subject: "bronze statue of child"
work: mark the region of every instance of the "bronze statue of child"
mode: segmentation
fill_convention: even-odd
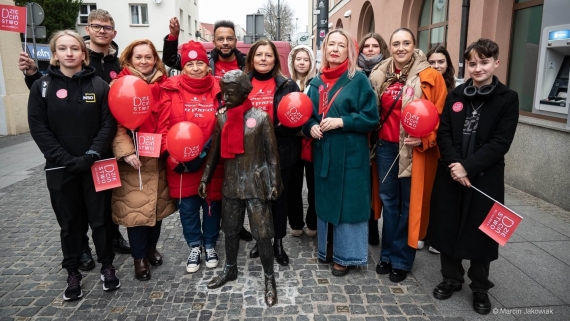
[[[269,307],[277,303],[277,294],[274,275],[274,257],[272,243],[274,234],[271,209],[271,202],[277,199],[282,190],[278,150],[272,123],[267,113],[252,107],[251,101],[247,98],[253,87],[246,74],[239,70],[233,70],[226,73],[220,81],[223,100],[226,106],[219,111],[210,149],[199,189],[199,196],[206,198],[206,184],[211,180],[220,157],[224,158],[224,178],[222,190],[222,229],[225,235],[226,264],[222,273],[212,279],[207,286],[210,290],[220,287],[226,283],[237,279],[237,258],[239,246],[239,233],[243,225],[246,210],[247,210],[252,234],[257,242],[265,277],[265,302]]]

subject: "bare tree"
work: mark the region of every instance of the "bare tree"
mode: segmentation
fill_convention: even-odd
[[[294,30],[293,19],[293,11],[285,0],[269,0],[262,6],[262,12],[264,15],[264,24],[266,35],[271,40],[279,40],[286,41],[290,39]],[[278,10],[280,18],[280,39],[278,39]],[[279,3],[279,10],[278,9],[278,1]]]

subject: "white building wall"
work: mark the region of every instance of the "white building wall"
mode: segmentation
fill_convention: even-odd
[[[165,36],[169,33],[169,20],[173,17],[178,17],[181,27],[179,42],[181,44],[191,40],[197,40],[195,33],[199,26],[198,5],[200,0],[95,0],[97,1],[84,0],[82,4],[96,4],[98,9],[103,9],[108,11],[112,16],[115,21],[115,27],[117,34],[114,41],[118,44],[120,52],[131,42],[138,39],[150,39],[155,45],[160,54],[162,54],[163,40]],[[148,25],[135,25],[131,24],[131,15],[130,4],[146,4],[148,9]],[[77,29],[82,35],[86,35],[85,28],[87,24],[78,24]]]

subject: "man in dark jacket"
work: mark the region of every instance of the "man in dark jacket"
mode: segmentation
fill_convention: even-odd
[[[463,259],[471,260],[468,275],[471,282],[469,286],[473,293],[473,309],[479,314],[487,314],[492,310],[487,291],[495,285],[489,279],[490,262],[498,258],[498,243],[479,229],[494,202],[471,187],[476,187],[500,202],[504,202],[504,156],[508,151],[513,140],[518,121],[519,112],[518,95],[499,81],[494,72],[499,65],[498,55],[499,49],[496,43],[487,39],[480,39],[468,47],[464,54],[468,71],[471,78],[448,94],[440,120],[437,141],[441,157],[434,182],[431,203],[429,229],[430,243],[440,251],[441,269],[443,280],[433,291],[434,297],[441,300],[448,299],[455,292],[461,290],[464,279]]]
[[[243,71],[245,67],[245,55],[236,49],[237,39],[235,35],[235,26],[233,22],[225,20],[221,20],[214,23],[214,38],[213,43],[215,47],[210,53],[209,64],[212,71],[217,80],[220,80],[227,71],[239,69]],[[170,20],[169,28],[171,32],[164,38],[163,53],[163,60],[166,65],[177,70],[182,70],[181,62],[181,58],[178,52],[178,39],[180,31],[180,25],[178,19],[175,17]],[[242,227],[239,235],[241,240],[250,241],[253,239],[251,233]]]
[[[199,188],[199,196],[206,198],[206,184],[211,180],[220,157],[224,158],[224,178],[222,190],[222,229],[225,235],[226,264],[222,273],[212,279],[207,286],[211,289],[219,288],[227,282],[237,279],[237,259],[239,247],[239,231],[243,224],[245,214],[247,210],[252,232],[256,239],[265,276],[265,302],[269,307],[277,303],[277,295],[274,274],[272,245],[271,240],[274,236],[271,202],[278,198],[283,188],[281,178],[277,143],[269,115],[265,112],[253,107],[251,101],[247,98],[253,87],[246,74],[237,70],[225,74],[220,83],[224,102],[227,110],[223,109],[218,114],[212,142]]]
[[[91,12],[88,17],[88,24],[86,28],[87,36],[83,37],[87,46],[89,53],[89,66],[95,68],[95,75],[101,77],[105,82],[109,83],[114,79],[121,70],[118,55],[118,46],[113,40],[117,33],[114,28],[115,24],[111,15],[105,10],[99,9]],[[21,52],[19,60],[19,69],[24,73],[26,84],[30,90],[36,80],[40,79],[42,75],[39,71],[33,60],[28,57],[27,53]],[[127,254],[131,252],[128,242],[124,239],[119,230],[119,226],[111,221],[111,232],[113,248],[115,252]],[[95,267],[95,263],[92,257],[91,250],[88,244],[89,240],[87,234],[89,225],[85,224],[84,228],[86,236],[84,242],[84,251],[80,261],[81,263],[79,269],[83,271],[89,271]],[[108,214],[111,218],[111,210],[109,206]]]
[[[209,63],[213,73],[218,80],[228,71],[238,69],[244,71],[246,56],[236,49],[237,39],[235,35],[235,26],[233,22],[225,20],[219,20],[214,25],[214,36],[213,43],[215,48],[210,53]],[[180,54],[178,56],[178,40],[180,29],[179,20],[175,17],[170,20],[170,33],[164,38],[163,56],[163,60],[167,66],[182,71]]]

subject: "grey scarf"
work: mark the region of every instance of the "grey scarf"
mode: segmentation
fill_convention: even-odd
[[[368,73],[369,72],[384,58],[382,54],[379,54],[373,57],[369,58],[368,58],[362,53],[360,53],[358,59],[358,66]]]

